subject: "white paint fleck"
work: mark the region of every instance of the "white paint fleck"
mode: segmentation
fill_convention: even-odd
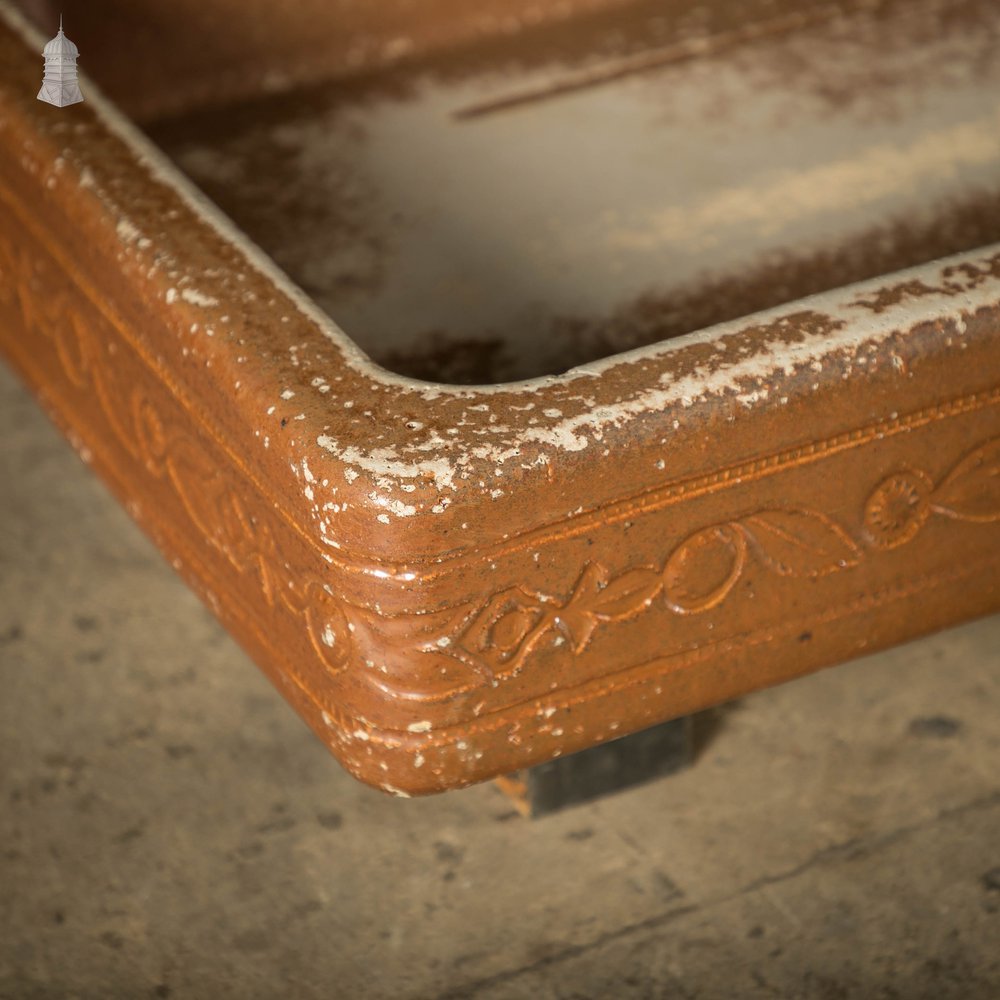
[[[420,733],[429,732],[432,728],[432,723],[429,719],[412,723],[407,726],[407,730],[412,733]]]
[[[194,305],[205,307],[213,306],[218,304],[218,299],[200,292],[194,289],[186,288],[181,290],[180,295],[184,301]]]
[[[954,296],[923,296],[920,302],[901,300],[876,316],[861,310],[857,300],[884,287],[885,277],[797,302],[793,304],[579,367],[561,375],[486,387],[431,385],[376,369],[338,327],[217,209],[130,123],[96,94],[87,98],[100,123],[121,137],[150,174],[178,193],[192,212],[234,246],[298,313],[335,343],[352,369],[384,386],[392,386],[428,401],[443,397],[477,400],[497,393],[517,400],[583,379],[592,380],[619,366],[667,360],[671,353],[697,343],[709,343],[731,333],[807,308],[845,321],[838,331],[806,336],[800,344],[780,343],[773,349],[758,350],[709,374],[696,373],[691,391],[683,392],[683,381],[666,374],[658,387],[643,386],[638,378],[634,394],[565,420],[550,430],[529,429],[519,440],[543,440],[530,434],[547,434],[548,444],[571,451],[581,450],[604,425],[620,426],[636,416],[735,391],[741,378],[763,378],[779,370],[791,376],[799,363],[808,364],[836,351],[858,349],[866,338],[881,340],[895,332],[912,328],[921,315],[959,316],[968,303]],[[477,455],[466,454],[468,441],[456,436],[451,457],[438,442],[416,461],[411,454],[370,455],[371,466],[347,456],[352,444],[338,451],[336,442],[328,438],[341,460],[402,479],[432,478],[437,489],[455,488],[453,481]],[[933,286],[943,267],[964,262],[976,264],[984,259],[983,249],[906,271],[900,281],[912,275]],[[791,202],[784,184],[773,192],[774,204],[753,204],[754,219],[780,211]],[[80,185],[102,195],[89,168],[80,170]],[[930,163],[937,163],[939,143],[922,151]],[[992,280],[975,295],[989,294],[998,284]],[[995,150],[992,134],[985,137],[986,149]],[[467,408],[488,411],[485,402]],[[882,173],[896,183],[893,169]],[[810,183],[810,197],[818,190],[822,187]]]
[[[385,507],[391,512],[399,517],[407,517],[414,516],[417,512],[417,508],[413,505],[407,504],[400,500],[380,497],[378,501],[380,505]]]
[[[116,229],[117,234],[122,241],[128,243],[136,242],[141,237],[141,232],[128,218],[122,217],[117,224]]]

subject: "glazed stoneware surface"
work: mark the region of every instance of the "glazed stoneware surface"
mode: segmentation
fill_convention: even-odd
[[[84,104],[61,110],[37,102],[40,37],[6,7],[0,31],[0,343],[41,403],[186,578],[352,774],[387,791],[410,795],[456,787],[528,766],[1000,607],[1000,245],[995,244],[997,135],[974,100],[969,121],[939,122],[930,111],[911,145],[924,173],[968,180],[960,190],[929,188],[930,219],[955,219],[942,244],[920,239],[923,221],[868,259],[866,281],[839,286],[835,268],[822,293],[796,278],[765,309],[696,329],[700,306],[664,339],[522,381],[477,385],[422,381],[379,367],[333,320],[82,77]],[[698,36],[666,19],[684,62],[711,45],[727,60],[755,39],[724,20],[724,3]],[[947,100],[994,66],[985,58],[957,64],[940,84]],[[148,128],[174,141],[179,161],[205,137],[160,123]],[[949,129],[956,161],[920,137]],[[864,177],[875,177],[870,144],[854,157]],[[664,226],[632,236],[654,253]],[[558,77],[565,89],[590,92],[591,79]],[[996,27],[985,4],[961,7]]]

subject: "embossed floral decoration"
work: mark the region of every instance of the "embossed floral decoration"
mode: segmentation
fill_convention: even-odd
[[[598,626],[640,614],[659,598],[677,615],[696,615],[719,605],[728,597],[752,557],[777,576],[807,578],[824,576],[854,567],[864,558],[864,549],[841,524],[825,514],[797,507],[774,507],[696,530],[676,545],[662,565],[634,567],[615,577],[599,562],[586,563],[569,597],[562,599],[515,586],[492,596],[478,611],[471,610],[445,642],[436,645],[495,683],[497,677],[516,675],[538,644],[552,632],[558,632],[577,653],[585,648]],[[959,521],[983,523],[1000,520],[1000,441],[997,437],[965,456],[935,488],[932,478],[921,470],[903,469],[884,478],[870,494],[862,513],[864,539],[873,550],[890,550],[913,540],[933,513]]]

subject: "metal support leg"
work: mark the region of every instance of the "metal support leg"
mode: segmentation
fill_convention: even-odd
[[[497,783],[524,815],[535,818],[556,812],[566,807],[595,799],[681,770],[691,764],[694,754],[693,717],[687,716],[560,758],[497,779]]]

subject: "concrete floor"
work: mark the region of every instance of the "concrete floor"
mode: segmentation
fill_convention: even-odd
[[[11,375],[0,369],[0,853],[0,997],[31,998],[506,998],[963,998],[1000,998],[1000,616],[752,696],[715,714],[715,731],[693,771],[534,823],[520,819],[492,785],[413,802],[382,797],[346,776],[51,428]]]

